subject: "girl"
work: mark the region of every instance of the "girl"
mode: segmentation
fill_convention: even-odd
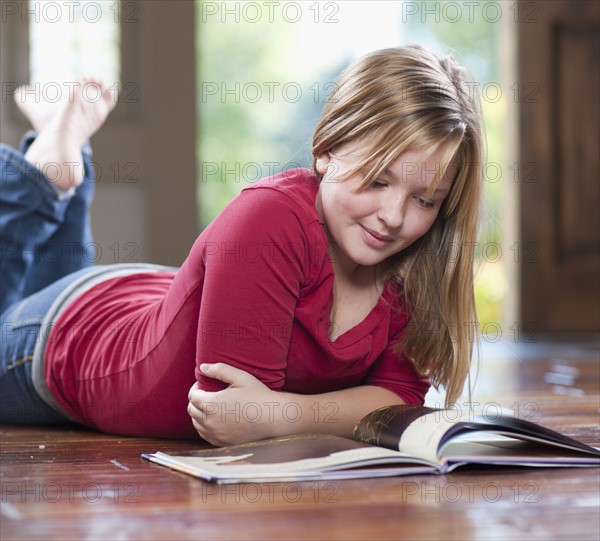
[[[448,404],[458,399],[468,373],[476,322],[472,269],[482,177],[483,149],[482,117],[477,99],[468,92],[466,73],[451,57],[439,58],[416,45],[372,52],[355,63],[342,76],[313,134],[313,169],[295,169],[262,180],[243,190],[201,234],[180,270],[144,265],[85,266],[82,248],[86,240],[92,174],[88,146],[83,146],[84,169],[65,179],[65,158],[99,127],[109,110],[109,96],[99,104],[88,104],[76,96],[21,154],[2,147],[2,225],[3,280],[1,302],[7,307],[1,318],[3,336],[0,379],[1,421],[19,423],[76,422],[112,433],[161,437],[200,437],[219,446],[302,432],[324,432],[349,436],[358,419],[380,406],[398,403],[422,404],[430,384],[446,386]],[[58,266],[43,255],[52,243],[76,248]],[[49,162],[62,164],[52,179],[42,173]]]

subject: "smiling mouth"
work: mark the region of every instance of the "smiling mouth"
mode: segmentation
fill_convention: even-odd
[[[384,235],[374,231],[366,227],[361,225],[361,226],[369,235],[378,240],[382,242],[388,243],[392,241],[394,239],[388,235]]]

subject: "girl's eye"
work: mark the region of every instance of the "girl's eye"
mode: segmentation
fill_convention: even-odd
[[[418,205],[424,208],[429,209],[434,208],[435,204],[434,201],[418,196],[415,199]]]
[[[380,189],[386,187],[387,185],[388,184],[383,181],[379,180],[375,179],[377,180],[372,181],[370,186],[373,188],[378,189]]]

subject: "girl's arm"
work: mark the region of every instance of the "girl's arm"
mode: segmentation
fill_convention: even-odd
[[[202,373],[230,385],[225,389],[217,392],[202,391],[196,383],[190,390],[188,410],[195,428],[203,439],[216,446],[234,445],[267,438],[303,433],[324,433],[350,437],[355,426],[361,418],[379,407],[404,403],[397,395],[381,387],[366,385],[321,394],[305,395],[286,392],[273,391],[250,374],[223,363],[201,365]]]

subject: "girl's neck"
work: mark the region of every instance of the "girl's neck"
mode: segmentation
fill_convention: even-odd
[[[358,288],[375,288],[380,294],[383,290],[384,281],[383,278],[383,272],[380,265],[368,266],[363,266],[357,264],[338,252],[335,246],[330,244],[330,249],[331,261],[334,273],[334,281],[340,285],[346,285]]]

